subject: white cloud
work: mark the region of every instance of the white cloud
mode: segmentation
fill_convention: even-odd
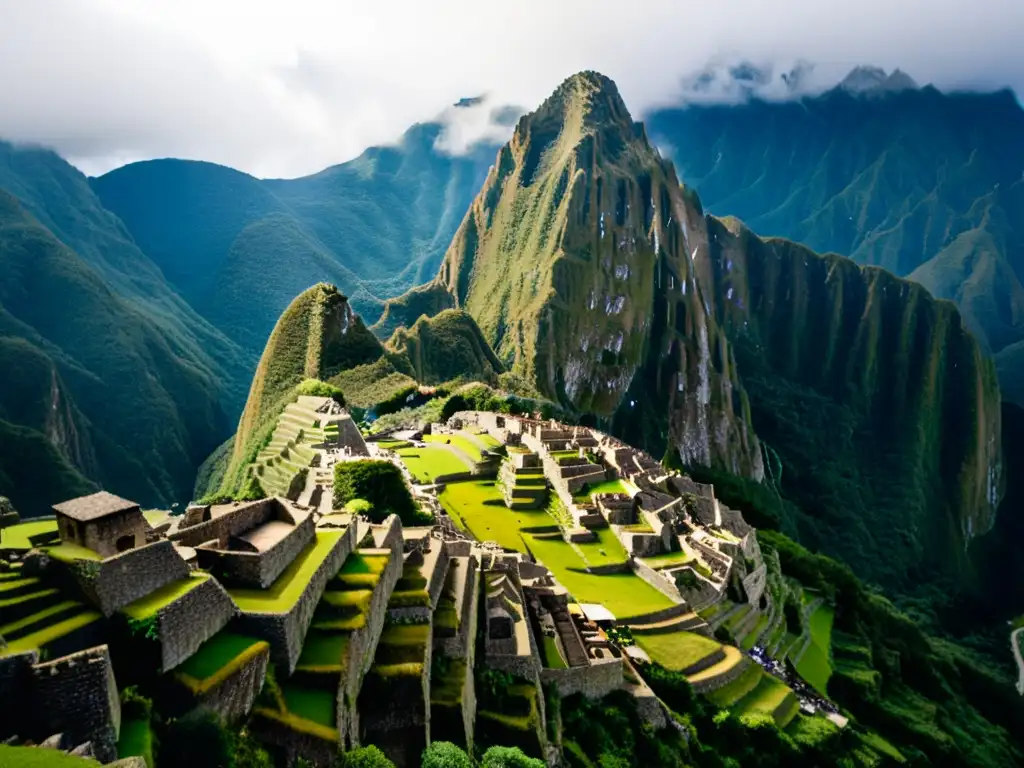
[[[861,62],[903,69],[920,82],[948,88],[1010,86],[1024,92],[1024,47],[1018,43],[1024,15],[1020,0],[860,0],[718,0],[639,0],[632,4],[602,0],[523,0],[510,4],[460,0],[376,0],[365,5],[343,0],[147,0],[0,0],[0,137],[50,144],[91,173],[134,159],[174,156],[222,162],[258,175],[299,175],[351,158],[368,145],[395,140],[412,122],[433,119],[459,98],[488,93],[488,104],[538,104],[567,74],[594,68],[615,79],[633,114],[680,97],[682,78],[714,61],[745,59],[782,68],[800,59],[816,62],[815,76],[835,78]],[[449,146],[458,149],[484,130],[498,135],[481,108],[450,113]]]

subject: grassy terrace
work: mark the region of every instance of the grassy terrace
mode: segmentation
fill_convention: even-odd
[[[615,493],[624,493],[632,495],[630,486],[621,479],[615,479],[590,486],[586,485],[573,496],[574,500],[581,501],[589,501],[592,494]]]
[[[467,435],[463,433],[449,434],[424,435],[424,442],[444,444],[449,443],[463,452],[473,461],[481,461],[483,457],[481,450],[481,446]]]
[[[746,696],[760,684],[762,677],[766,674],[758,664],[751,664],[737,679],[705,695],[716,706],[722,708],[730,708]]]
[[[94,760],[74,756],[55,750],[36,747],[14,747],[0,744],[0,766],[7,768],[96,768],[97,764]]]
[[[453,452],[447,448],[426,446],[422,448],[409,448],[396,451],[416,482],[423,484],[431,483],[436,477],[470,471],[471,467],[466,464]]]
[[[691,632],[678,631],[669,633],[653,634],[635,634],[634,638],[639,646],[655,661],[669,669],[681,671],[701,660],[722,649],[722,643]]]
[[[175,675],[190,688],[197,693],[211,688],[257,653],[269,646],[265,641],[225,631],[221,631],[202,645],[198,650],[175,670]]]
[[[740,646],[742,650],[746,651],[750,650],[767,627],[770,622],[770,616],[764,613],[759,619],[756,625],[749,633],[740,640]]]
[[[551,669],[566,669],[567,665],[560,651],[558,641],[553,637],[541,633],[541,651],[544,667]]]
[[[289,681],[282,684],[281,687],[287,711],[292,715],[330,729],[335,729],[336,725],[335,713],[336,697],[336,691],[303,685]]]
[[[554,525],[554,520],[543,510],[510,510],[505,505],[500,492],[492,480],[475,480],[448,484],[439,495],[439,501],[458,527],[481,541],[492,540],[507,549],[523,551],[524,547],[520,532],[524,528]]]
[[[575,545],[583,554],[585,560],[590,567],[595,567],[614,564],[625,563],[628,559],[628,554],[614,533],[610,528],[602,528],[593,531],[597,537],[597,541],[580,543]]]
[[[387,624],[381,634],[374,659],[373,672],[383,678],[418,677],[422,674],[427,645],[431,642],[431,629],[429,624]]]
[[[45,551],[52,557],[63,562],[72,562],[77,560],[100,561],[103,559],[99,554],[92,550],[71,542],[61,542],[60,544],[46,548]]]
[[[136,756],[144,758],[147,768],[152,768],[154,763],[153,756],[153,736],[151,724],[148,719],[122,719],[117,748],[119,759]]]
[[[696,559],[694,555],[686,551],[680,550],[680,551],[664,553],[653,556],[642,558],[642,561],[653,569],[658,570],[685,565],[692,562]]]
[[[463,431],[468,434],[476,441],[489,450],[495,450],[501,447],[502,443],[492,436],[482,428],[473,428],[472,427]]]
[[[261,613],[286,613],[294,607],[313,575],[330,553],[344,534],[342,531],[318,530],[315,541],[304,550],[268,589],[229,589],[229,593],[241,611]]]
[[[182,579],[170,583],[150,594],[131,603],[121,610],[132,619],[142,620],[156,615],[159,611],[191,591],[210,578],[208,573],[197,571]]]
[[[798,673],[813,687],[820,693],[827,696],[827,684],[832,672],[830,660],[831,635],[834,617],[833,606],[821,605],[810,615],[809,626],[811,641],[806,650],[795,664]]]
[[[799,703],[792,692],[787,686],[772,675],[763,673],[757,685],[733,706],[733,712],[738,715],[756,712],[768,715],[775,714],[777,726],[784,728],[793,718],[799,710]]]
[[[57,520],[42,520],[40,521],[26,521],[0,530],[0,548],[4,549],[27,550],[32,547],[29,537],[44,534],[57,532]]]

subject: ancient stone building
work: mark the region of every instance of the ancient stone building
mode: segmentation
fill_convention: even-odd
[[[139,505],[104,491],[54,505],[61,540],[91,549],[103,557],[110,557],[145,544],[148,526],[141,512]]]

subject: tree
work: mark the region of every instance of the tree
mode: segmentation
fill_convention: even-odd
[[[481,768],[547,768],[542,760],[526,756],[518,747],[505,747],[493,746],[484,753],[481,763]]]
[[[339,768],[395,768],[394,763],[388,759],[380,749],[372,745],[345,752],[339,753]]]
[[[234,763],[230,733],[225,730],[216,714],[206,710],[200,711],[172,721],[160,741],[157,763],[163,768],[233,768]]]
[[[424,751],[421,764],[422,768],[472,768],[472,763],[466,752],[451,742],[439,741],[433,743]]]
[[[338,463],[335,467],[334,478],[334,508],[341,508],[351,500],[363,499],[373,506],[369,513],[371,521],[380,523],[389,513],[396,513],[404,525],[418,524],[419,511],[404,480],[401,470],[390,461],[378,460],[358,460]]]

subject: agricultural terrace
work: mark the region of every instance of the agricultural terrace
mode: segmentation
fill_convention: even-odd
[[[827,684],[832,672],[830,661],[831,634],[834,618],[834,607],[827,605],[821,605],[811,615],[808,623],[811,636],[811,640],[803,654],[795,662],[797,672],[816,690],[827,697]]]
[[[453,434],[438,434],[424,435],[423,440],[428,443],[444,444],[449,443],[456,448],[460,450],[473,461],[477,462],[482,460],[483,456],[481,450],[482,446],[466,434],[461,432]]]
[[[417,483],[426,484],[434,482],[436,478],[448,475],[470,472],[471,468],[454,452],[444,447],[424,446],[399,449],[397,453]]]
[[[597,530],[597,542],[569,545],[556,529],[557,522],[546,510],[512,510],[506,507],[500,493],[493,480],[475,480],[448,484],[439,495],[440,502],[457,526],[480,541],[495,541],[504,548],[521,552],[530,551],[580,601],[601,603],[618,616],[635,615],[671,607],[673,603],[664,595],[631,572],[595,575],[587,572],[587,568],[626,562],[628,555],[609,528]],[[550,532],[528,532],[546,527]]]
[[[654,661],[671,670],[682,671],[692,666],[703,659],[720,652],[723,647],[721,643],[692,632],[677,631],[673,632],[643,634],[637,633],[634,636],[635,641]]]
[[[789,687],[772,675],[763,672],[757,685],[731,708],[733,713],[740,716],[750,713],[757,713],[772,716],[779,727],[784,729],[799,711],[799,702]]]
[[[185,578],[170,583],[141,598],[126,606],[123,610],[129,617],[139,620],[145,619],[155,615],[161,610],[197,587],[209,578],[209,574],[197,570]]]
[[[637,491],[626,482],[620,479],[616,479],[603,482],[593,485],[585,485],[573,495],[574,500],[581,501],[589,501],[592,494],[619,493],[624,493],[632,496]]]
[[[286,613],[294,607],[313,575],[328,556],[344,534],[340,531],[318,530],[315,541],[307,547],[277,579],[267,590],[239,588],[228,589],[229,593],[240,610],[248,612],[265,613]]]
[[[57,524],[55,519],[48,520],[28,521],[19,523],[0,530],[0,549],[27,550],[32,548],[31,537],[47,534],[57,534]]]
[[[208,690],[232,673],[253,656],[269,646],[265,641],[225,631],[221,631],[208,640],[191,656],[176,668],[175,674],[192,692],[198,694]]]

